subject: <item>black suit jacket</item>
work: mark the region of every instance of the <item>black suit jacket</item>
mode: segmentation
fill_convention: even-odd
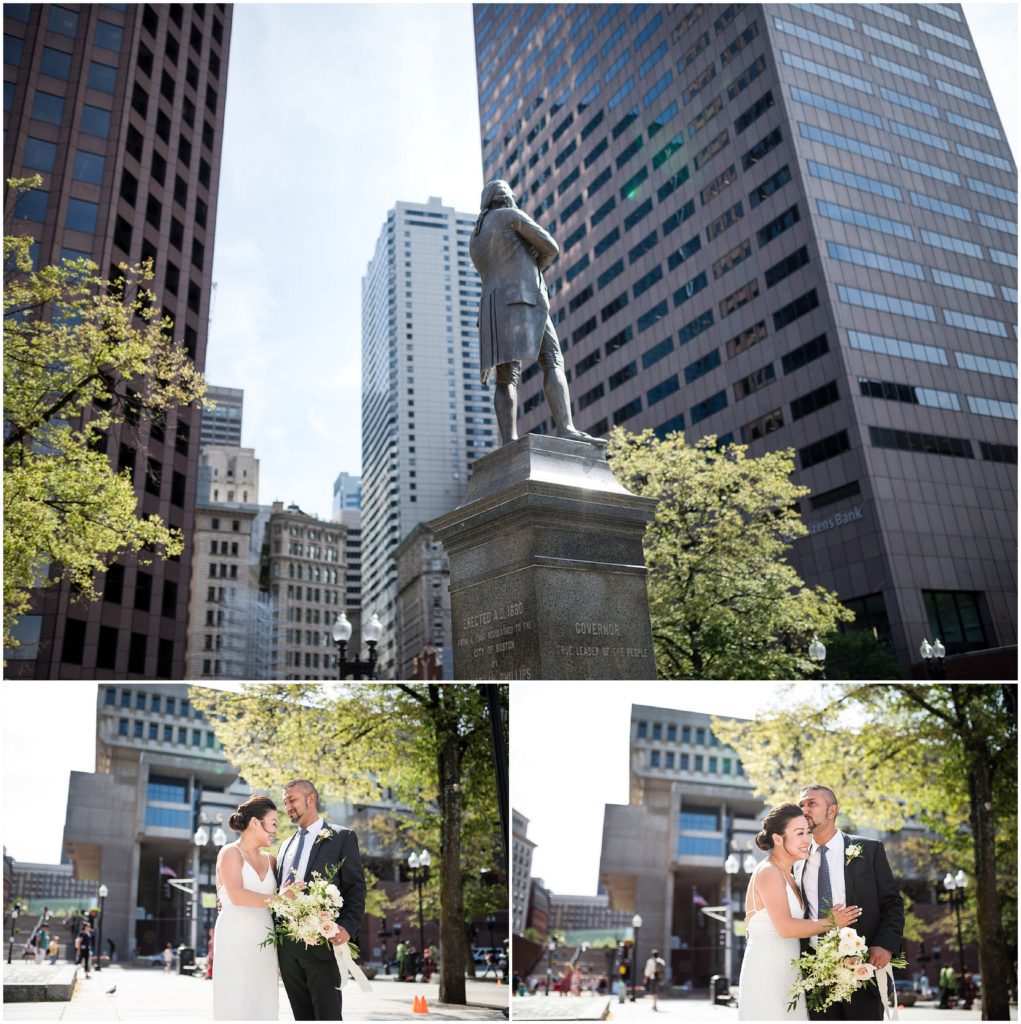
[[[889,950],[894,955],[900,953],[904,926],[903,901],[892,874],[882,842],[864,837],[840,833],[843,845],[846,905],[856,905],[863,909],[855,928],[864,938],[868,947],[877,946]],[[846,854],[848,846],[861,845],[861,854],[848,862]],[[804,899],[804,870],[798,882]],[[806,899],[805,917],[810,916]],[[808,948],[809,940],[803,940],[803,948]]]
[[[323,826],[333,834],[327,839],[317,838],[310,854],[304,880],[310,883],[313,872],[317,872],[339,888],[344,904],[336,918],[337,924],[345,929],[355,942],[365,910],[366,886],[356,833],[350,829],[328,822]],[[278,886],[282,883],[282,867],[286,850],[293,843],[297,841],[297,831],[280,851],[276,875]]]

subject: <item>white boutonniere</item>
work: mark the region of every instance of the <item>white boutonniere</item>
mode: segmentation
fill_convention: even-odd
[[[315,840],[316,843],[334,838],[334,833],[327,827],[323,827],[318,833]]]
[[[845,866],[849,864],[855,859],[861,856],[862,848],[860,844],[853,844],[848,846],[845,852]]]

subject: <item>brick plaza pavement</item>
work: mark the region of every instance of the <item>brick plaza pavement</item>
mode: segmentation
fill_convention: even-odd
[[[616,998],[557,997],[536,996],[516,997],[512,1000],[512,1016],[515,1021],[533,1021],[598,1020],[628,1022],[643,1021],[647,1024],[667,1024],[671,1022],[704,1022],[708,1024],[737,1020],[737,1008],[710,1005],[708,998],[660,999],[658,1012],[653,1010],[651,999],[640,998],[634,1002],[619,1003]],[[960,1021],[981,1020],[980,1004],[971,1010],[942,1010],[933,1002],[900,1009],[898,1013],[899,1019],[906,1022],[930,1021],[951,1024]],[[1011,1020],[1018,1020],[1017,1005],[1011,1005]]]
[[[80,981],[73,999],[68,1002],[8,1002],[3,1007],[3,1019],[13,1021],[184,1021],[212,1019],[212,983],[204,979],[165,973],[159,968],[113,966]],[[377,977],[373,982],[373,993],[362,993],[353,982],[344,989],[344,1017],[349,1022],[377,1020],[402,1021],[456,1020],[461,1021],[504,1020],[508,989],[486,982],[467,980],[468,1007],[438,1004],[438,983],[430,985],[399,983],[388,977]],[[282,984],[279,989],[279,1021],[294,1020]],[[415,995],[425,995],[429,1010],[428,1016],[412,1016],[412,1002]]]

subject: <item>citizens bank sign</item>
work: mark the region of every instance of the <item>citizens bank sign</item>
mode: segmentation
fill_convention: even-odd
[[[813,535],[844,526],[852,522],[863,520],[863,513],[860,505],[856,505],[848,511],[838,512],[826,519],[809,525],[809,534]]]

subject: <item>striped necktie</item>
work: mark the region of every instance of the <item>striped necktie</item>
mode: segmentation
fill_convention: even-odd
[[[818,898],[820,915],[824,915],[833,906],[831,882],[826,853],[828,848],[824,845],[818,846],[820,861],[818,881]]]
[[[305,840],[308,831],[307,828],[300,831],[299,842],[289,872],[289,880],[293,881],[297,880],[297,871],[301,858]]]

